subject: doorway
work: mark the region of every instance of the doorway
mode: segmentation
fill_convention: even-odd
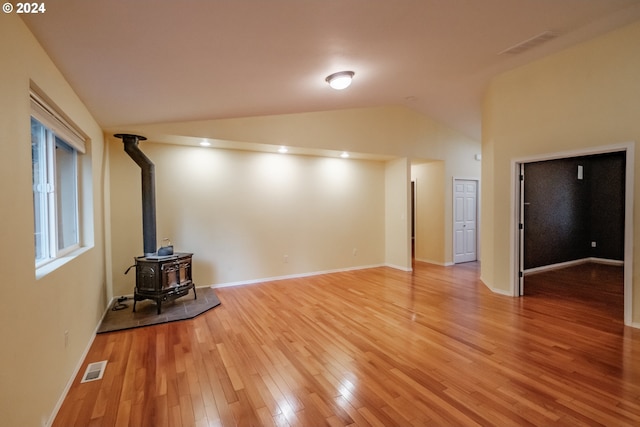
[[[454,255],[454,263],[472,262],[477,260],[477,215],[478,183],[476,180],[462,179],[454,179],[453,187],[454,213],[453,229],[454,231],[453,243]]]
[[[411,212],[411,260],[413,266],[415,259],[415,238],[416,206],[416,187],[415,189],[416,184],[415,180],[411,180],[411,191],[410,200],[411,204],[410,208]]]
[[[632,260],[632,230],[633,224],[631,212],[633,204],[633,144],[627,144],[608,148],[527,159],[514,162],[514,191],[515,195],[514,214],[515,257],[514,296],[525,296],[525,274],[550,269],[569,266],[579,262],[619,260],[624,266],[624,324],[631,324]],[[603,169],[606,162],[617,164],[622,168],[608,172]],[[617,222],[618,230],[612,233],[601,228]],[[619,219],[605,215],[615,215],[616,209],[610,210],[618,202]],[[615,184],[607,173],[618,176],[619,184]],[[608,194],[612,185],[620,194]]]

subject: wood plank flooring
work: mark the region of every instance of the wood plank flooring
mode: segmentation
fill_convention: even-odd
[[[222,305],[193,320],[97,335],[85,363],[109,360],[103,380],[82,384],[76,378],[53,426],[488,426],[640,426],[640,331],[622,325],[622,268],[584,265],[572,276],[564,272],[539,273],[526,279],[527,297],[513,298],[492,294],[478,279],[478,265],[473,263],[446,268],[417,262],[411,274],[386,267],[217,289]]]

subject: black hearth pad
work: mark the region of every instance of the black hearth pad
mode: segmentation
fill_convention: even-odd
[[[162,312],[158,316],[156,302],[149,300],[138,301],[136,305],[136,313],[132,311],[134,299],[130,298],[123,303],[128,306],[120,310],[112,310],[113,306],[119,303],[114,301],[104,317],[96,333],[102,333],[147,326],[193,318],[219,305],[220,301],[212,288],[208,287],[197,288],[197,299],[194,299],[193,290],[187,295],[173,301],[162,304]]]

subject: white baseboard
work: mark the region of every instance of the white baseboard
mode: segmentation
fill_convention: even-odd
[[[595,263],[607,265],[624,266],[624,261],[606,259],[602,258],[592,257],[585,258],[559,263],[542,266],[529,269],[523,271],[523,274],[526,275],[534,274],[547,271],[555,270],[577,265],[588,263]]]
[[[412,267],[408,267],[400,266],[392,264],[385,264],[384,266],[395,269],[407,272],[409,272],[413,271],[413,269]]]
[[[493,293],[505,296],[514,297],[514,295],[511,291],[507,290],[500,289],[489,286],[485,280],[480,275],[479,279],[482,284],[489,290]]]
[[[256,279],[242,281],[219,283],[210,285],[207,287],[217,288],[246,285],[273,281],[308,277],[326,274],[350,271],[366,269],[387,266],[384,264],[377,264],[375,265],[371,265],[351,267],[346,268],[311,272],[280,276],[276,276]]]
[[[587,262],[599,263],[600,264],[618,266],[624,266],[624,261],[620,260],[614,260],[601,258],[591,257],[590,259],[589,257]]]
[[[431,264],[435,265],[444,266],[452,265],[452,263],[445,263],[428,259],[415,258],[415,261]]]
[[[505,296],[512,297],[514,296],[512,292],[504,290],[503,289],[491,288],[487,286],[488,289],[493,293]]]

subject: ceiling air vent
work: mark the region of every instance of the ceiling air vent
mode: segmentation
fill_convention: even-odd
[[[88,365],[86,370],[81,381],[81,383],[98,380],[102,378],[107,363],[106,359],[105,361],[91,363]]]
[[[518,43],[498,53],[498,55],[503,55],[507,54],[512,55],[518,54],[530,49],[538,46],[544,43],[557,37],[558,33],[551,31],[545,31],[528,39]]]

